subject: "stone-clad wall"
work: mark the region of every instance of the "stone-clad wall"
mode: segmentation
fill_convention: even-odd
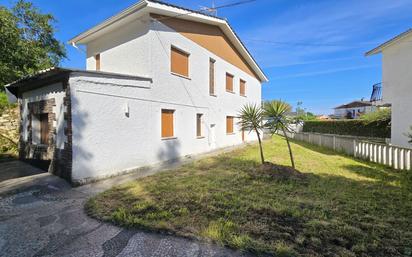
[[[19,112],[18,108],[14,108],[12,109],[6,110],[0,117],[0,134],[1,134],[7,137],[16,143],[18,142],[19,136],[18,132],[19,126]]]

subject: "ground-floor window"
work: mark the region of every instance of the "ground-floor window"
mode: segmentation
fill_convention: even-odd
[[[162,128],[161,133],[161,137],[163,138],[167,138],[174,137],[174,110],[162,109],[161,114],[161,126]]]
[[[202,120],[203,114],[199,114],[199,112],[196,116],[196,133],[197,137],[201,137],[203,136],[202,133]]]
[[[233,124],[234,122],[234,117],[232,116],[227,116],[226,119],[226,132],[227,134],[231,134],[234,132],[234,128],[233,130],[234,126]]]

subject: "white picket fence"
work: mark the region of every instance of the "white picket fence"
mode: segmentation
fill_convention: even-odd
[[[411,170],[412,166],[412,149],[398,147],[378,142],[373,142],[377,140],[375,139],[366,140],[365,138],[361,138],[348,136],[335,135],[302,132],[288,135],[294,139],[325,147],[354,156],[354,157],[389,166],[395,169],[404,170]]]

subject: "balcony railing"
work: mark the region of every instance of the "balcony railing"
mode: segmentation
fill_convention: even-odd
[[[370,100],[372,102],[381,101],[382,99],[382,83],[378,83],[373,85],[373,88]]]

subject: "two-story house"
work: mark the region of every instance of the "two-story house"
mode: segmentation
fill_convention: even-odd
[[[137,168],[233,145],[255,140],[257,135],[239,130],[236,117],[243,104],[250,103],[261,104],[261,84],[268,79],[226,20],[156,1],[143,0],[70,40],[70,44],[76,47],[83,45],[87,50],[87,70],[52,68],[15,82],[7,86],[8,91],[17,96],[21,110],[20,157],[26,159],[43,159],[51,161],[49,170],[75,184],[79,184],[129,171]]]
[[[366,56],[376,55],[374,54],[382,53],[382,102],[391,105],[392,112],[391,131],[391,143],[394,145],[411,148],[411,145],[408,141],[407,133],[410,132],[410,128],[412,125],[412,71],[412,29],[409,30],[391,39],[366,53]]]

